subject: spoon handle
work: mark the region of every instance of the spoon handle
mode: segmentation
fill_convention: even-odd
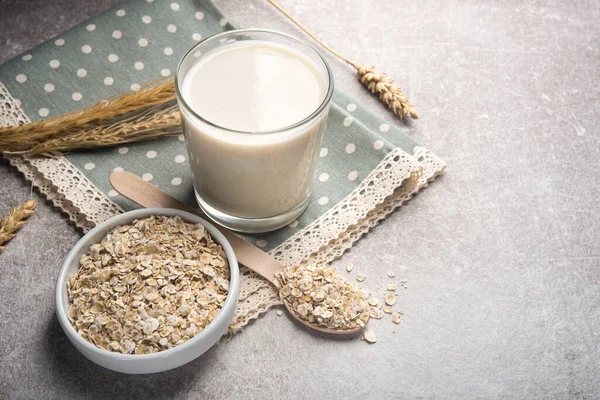
[[[110,182],[116,191],[125,197],[145,208],[169,208],[181,210],[195,214],[209,221],[211,220],[201,211],[194,209],[179,201],[156,187],[133,174],[128,172],[112,172],[110,175]],[[231,245],[239,262],[260,275],[272,283],[275,283],[275,272],[283,268],[283,265],[278,262],[266,253],[248,242],[231,231],[217,224],[213,225],[224,235]]]

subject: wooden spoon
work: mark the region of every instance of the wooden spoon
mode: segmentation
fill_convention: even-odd
[[[201,211],[190,207],[137,176],[128,172],[112,172],[109,179],[115,190],[125,197],[145,208],[170,208],[185,211],[199,216],[210,221],[210,218]],[[239,263],[254,271],[275,285],[275,273],[284,267],[283,265],[261,250],[229,230],[217,224],[214,224],[230,243],[235,253]],[[351,329],[331,329],[312,324],[296,315],[289,307],[287,303],[282,301],[290,315],[302,324],[312,329],[330,334],[341,335],[354,335],[361,331],[362,327]]]

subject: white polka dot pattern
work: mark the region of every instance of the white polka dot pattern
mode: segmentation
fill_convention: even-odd
[[[146,2],[123,3],[120,10],[115,9],[78,27],[78,37],[69,31],[48,43],[51,51],[42,56],[37,49],[31,54],[25,54],[16,59],[18,68],[5,75],[15,89],[16,97],[27,98],[22,92],[39,91],[40,97],[27,106],[42,118],[56,117],[69,109],[74,110],[94,103],[98,96],[109,96],[127,90],[140,90],[140,84],[162,77],[170,77],[175,70],[178,60],[194,43],[222,30],[216,25],[227,26],[227,20],[214,15],[212,9],[196,8],[197,3],[178,0]],[[328,123],[329,128],[320,147],[314,149],[320,159],[312,186],[307,192],[311,195],[310,210],[279,232],[294,234],[305,228],[316,214],[326,212],[345,198],[337,191],[341,187],[354,189],[371,173],[364,165],[376,165],[395,143],[399,130],[389,122],[362,118],[368,112],[351,100],[336,92]],[[189,194],[192,188],[189,164],[195,165],[203,161],[185,152],[185,135],[179,134],[159,141],[122,145],[101,150],[97,153],[85,152],[69,155],[79,169],[120,205],[124,199],[106,183],[110,171],[129,171],[180,198]],[[268,251],[281,244],[276,234],[250,240],[256,245]],[[104,162],[104,153],[110,162]],[[364,125],[369,132],[362,132]]]

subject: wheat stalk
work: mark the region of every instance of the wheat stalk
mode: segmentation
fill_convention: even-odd
[[[60,154],[77,149],[112,145],[134,141],[150,139],[181,130],[178,111],[174,105],[175,89],[173,80],[160,80],[147,83],[139,92],[127,92],[111,98],[105,99],[94,105],[84,109],[53,118],[19,126],[0,127],[0,153],[19,154]],[[156,118],[151,117],[160,110],[167,110]],[[128,128],[123,133],[114,132],[120,128]],[[53,144],[61,145],[53,148]]]
[[[369,91],[378,96],[401,120],[405,117],[409,116],[414,119],[419,118],[414,107],[410,102],[408,96],[403,93],[400,87],[393,84],[394,80],[390,78],[384,73],[375,71],[373,66],[360,65],[341,55],[328,46],[318,38],[286,11],[273,0],[266,0],[272,5],[330,53],[339,58],[356,69],[359,81],[365,85]]]
[[[112,146],[141,141],[151,140],[165,135],[181,133],[182,129],[179,111],[175,104],[161,110],[156,107],[144,110],[126,119],[108,125],[95,127],[48,139],[36,145],[25,152],[26,154],[51,156],[58,155],[77,149],[85,149]]]
[[[25,223],[27,218],[33,213],[37,205],[36,200],[29,200],[27,202],[20,204],[11,211],[11,213],[0,220],[0,253],[4,250],[3,244],[11,239],[16,235],[16,231],[22,227]]]

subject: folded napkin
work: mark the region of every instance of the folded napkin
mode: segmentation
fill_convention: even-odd
[[[123,3],[18,57],[0,66],[0,125],[15,125],[58,115],[93,104],[99,100],[129,90],[135,90],[143,83],[174,72],[178,61],[190,47],[203,38],[234,27],[209,0],[179,0],[175,2],[135,0]],[[267,251],[284,264],[295,264],[304,262],[327,263],[338,257],[375,224],[405,202],[443,170],[445,164],[425,147],[396,128],[377,118],[359,104],[341,93],[335,92],[324,137],[310,205],[302,216],[287,227],[272,233],[245,237],[251,242]],[[11,162],[58,207],[65,211],[76,224],[85,231],[112,216],[137,207],[116,193],[107,179],[113,170],[130,171],[192,206],[196,206],[193,194],[192,183],[183,137],[179,136],[119,147],[78,152],[55,158],[9,157]],[[276,291],[270,284],[249,270],[242,268],[242,287],[238,309],[231,329],[237,330],[279,301]]]

